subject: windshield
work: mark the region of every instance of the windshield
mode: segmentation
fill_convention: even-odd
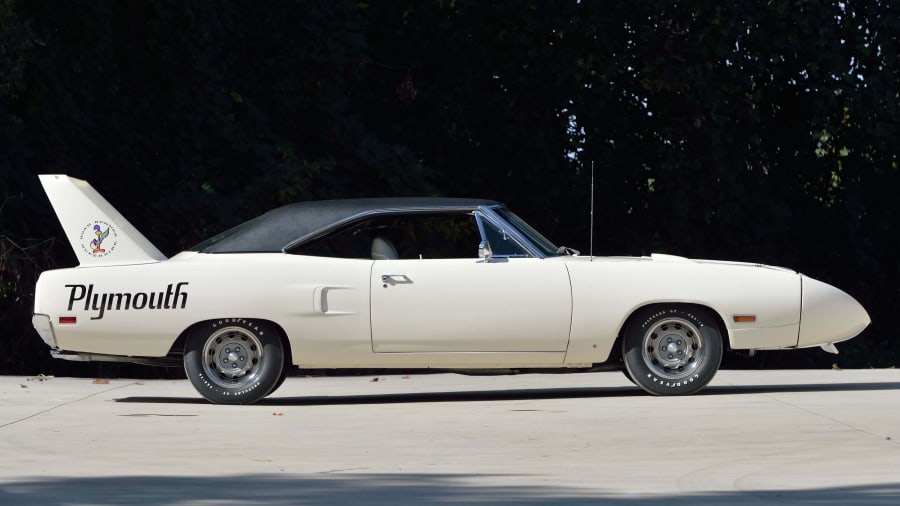
[[[558,247],[551,242],[514,213],[503,207],[493,209],[495,212],[517,230],[522,235],[530,241],[540,252],[546,256],[559,256]]]

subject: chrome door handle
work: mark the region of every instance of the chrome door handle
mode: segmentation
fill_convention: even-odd
[[[389,284],[391,285],[402,284],[411,284],[412,280],[408,276],[404,274],[381,274],[381,280],[385,287]]]

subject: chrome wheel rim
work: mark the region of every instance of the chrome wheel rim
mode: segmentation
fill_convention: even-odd
[[[203,370],[213,383],[221,387],[232,389],[241,388],[253,382],[258,374],[262,356],[262,345],[260,341],[255,335],[240,327],[227,327],[219,330],[208,338],[203,349]]]
[[[645,363],[655,375],[668,379],[679,379],[690,376],[700,366],[705,352],[702,340],[702,335],[696,325],[687,320],[680,318],[668,318],[658,322],[645,333],[643,340],[643,358]]]

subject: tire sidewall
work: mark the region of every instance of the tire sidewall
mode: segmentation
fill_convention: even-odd
[[[206,399],[216,404],[247,404],[257,402],[272,391],[282,376],[284,356],[281,341],[274,326],[266,322],[243,318],[223,318],[200,323],[189,335],[185,346],[184,361],[184,368],[187,376],[197,391]],[[226,388],[211,380],[204,369],[202,363],[202,352],[207,341],[215,332],[226,327],[237,327],[255,335],[262,345],[262,356],[254,381],[239,388]]]
[[[720,365],[723,353],[723,344],[721,334],[714,319],[706,309],[689,307],[659,306],[642,311],[634,318],[628,328],[623,339],[623,357],[628,374],[636,384],[649,393],[656,395],[684,395],[696,392],[709,383],[715,375]],[[704,352],[701,362],[690,376],[677,379],[667,378],[656,373],[645,363],[643,355],[643,339],[646,332],[661,320],[670,318],[681,318],[694,324],[701,334]]]

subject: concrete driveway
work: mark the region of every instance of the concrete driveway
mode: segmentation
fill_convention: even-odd
[[[631,385],[620,372],[474,377],[445,374],[394,376],[289,378],[280,390],[260,404],[251,406],[214,406],[203,401],[187,381],[155,381],[0,377],[0,504],[58,505],[405,504],[620,504],[900,504],[900,370],[831,370],[823,371],[724,371],[699,395],[677,398],[650,397]]]

